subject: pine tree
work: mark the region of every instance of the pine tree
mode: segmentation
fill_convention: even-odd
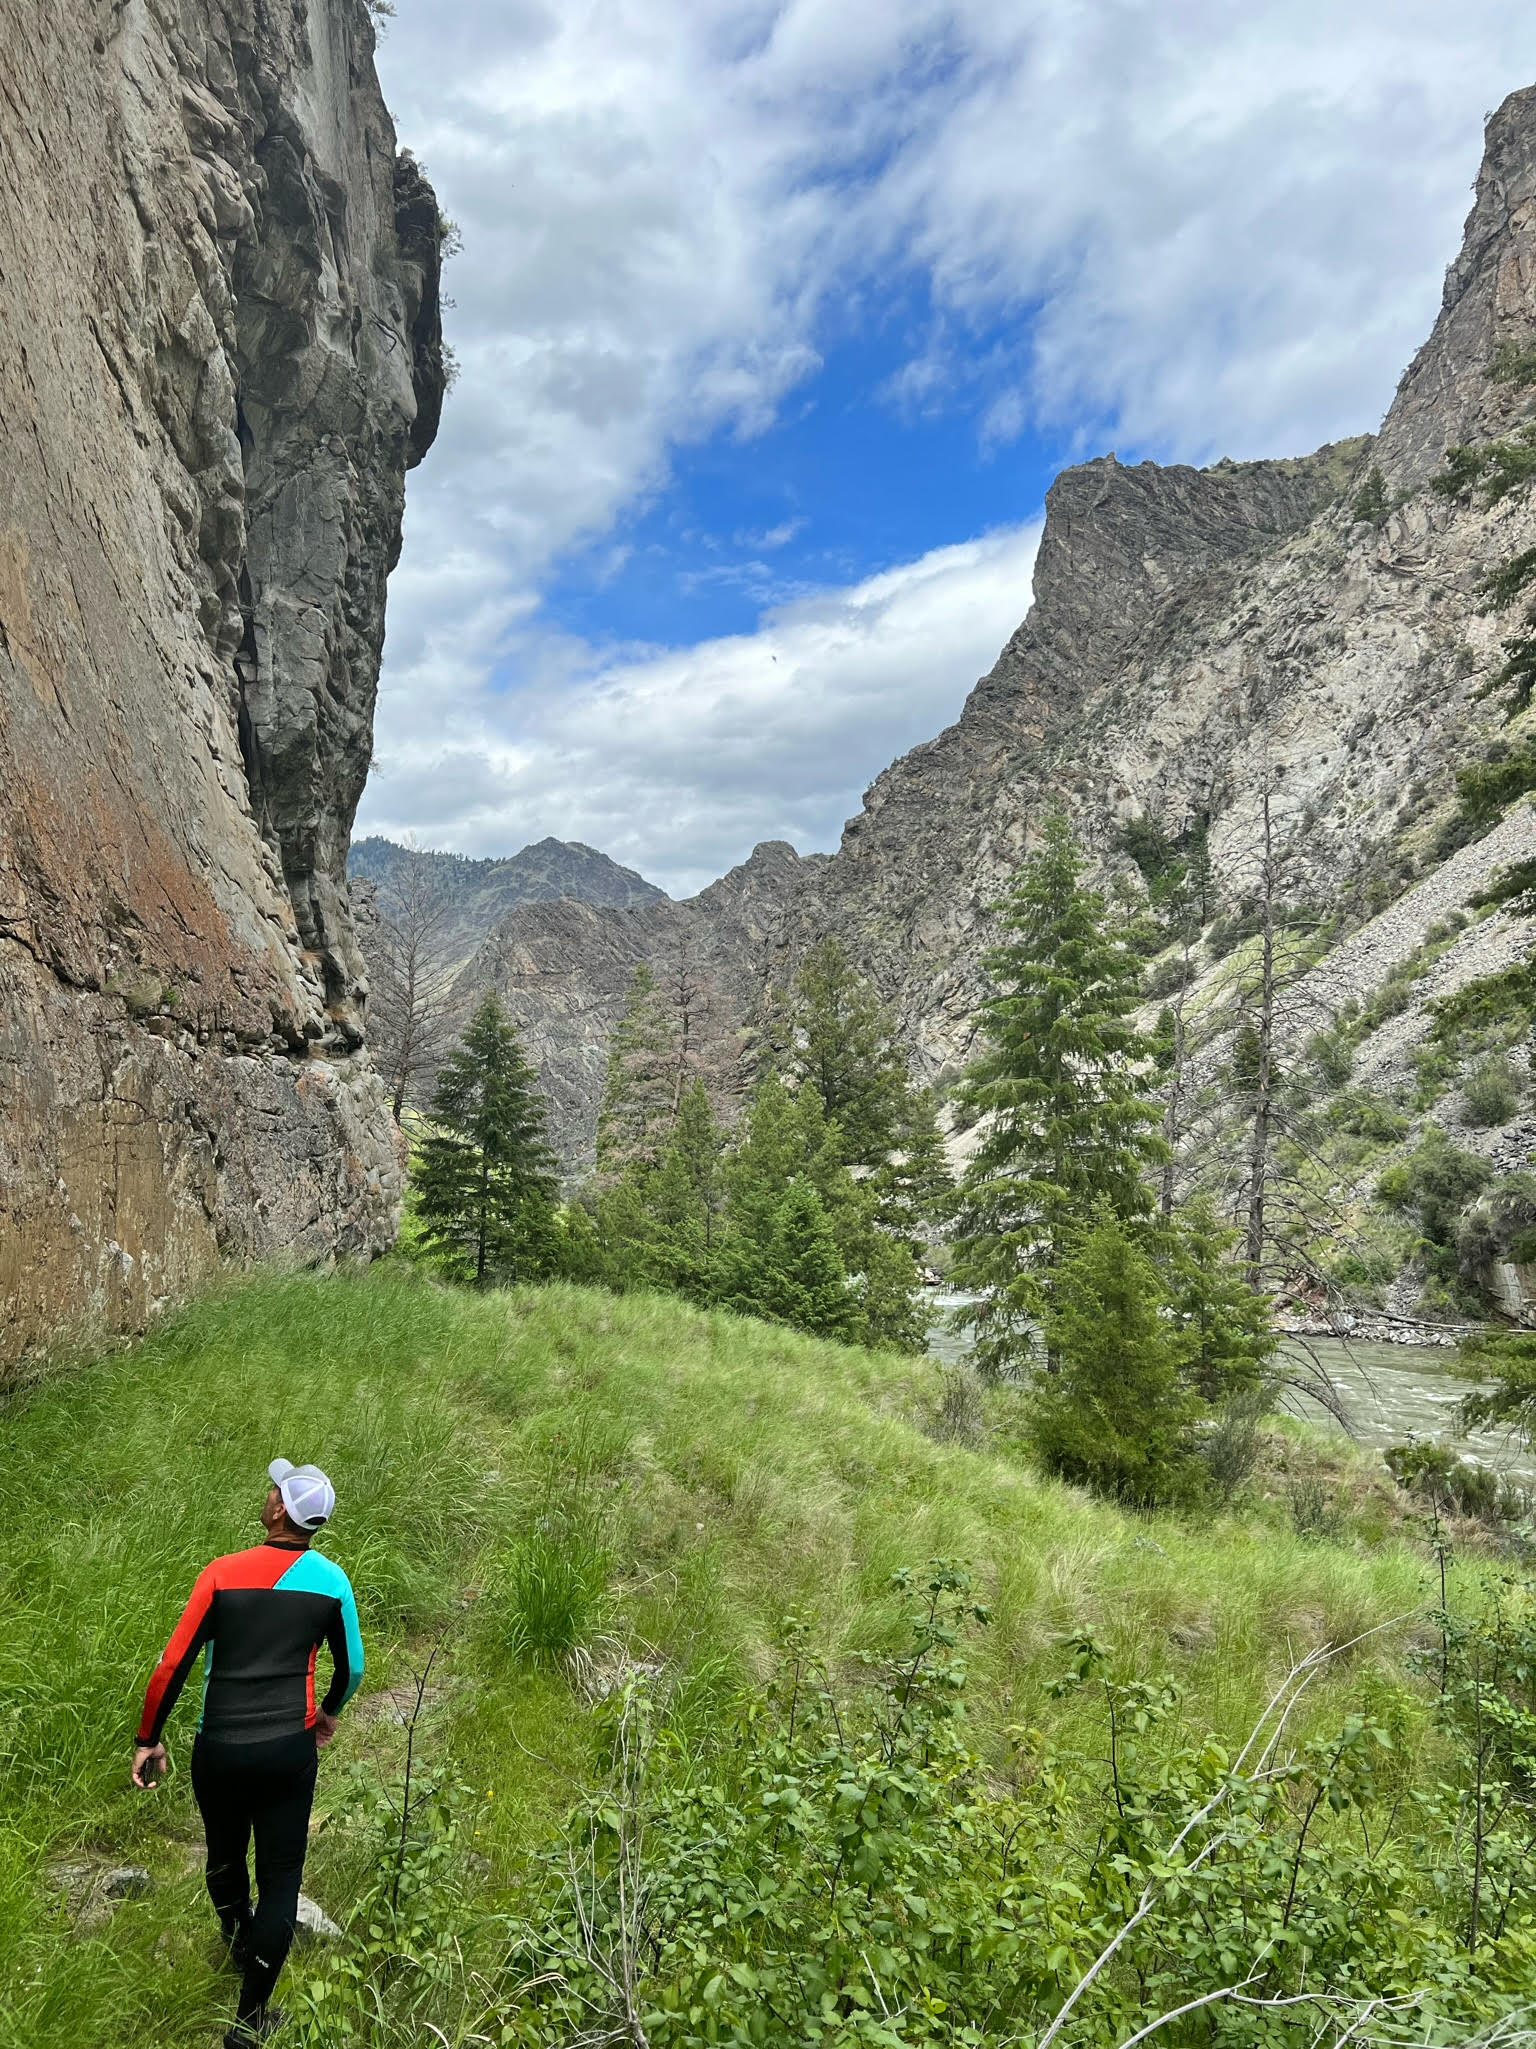
[[[937,1123],[937,1104],[931,1090],[911,1090],[897,1138],[897,1150],[872,1174],[869,1184],[876,1196],[883,1225],[918,1251],[954,1208],[955,1187],[944,1142]]]
[[[658,1282],[698,1302],[710,1300],[715,1290],[722,1237],[723,1192],[722,1181],[723,1135],[715,1119],[704,1082],[695,1078],[682,1093],[672,1138],[658,1171],[651,1177],[645,1195],[653,1226],[653,1260]]]
[[[838,938],[828,936],[804,955],[792,988],[789,1007],[789,1064],[792,1075],[815,1086],[827,1116],[839,1127],[844,1165],[877,1167],[899,1146],[910,1091],[905,1063],[894,1042],[893,1026],[874,989],[854,968]]]
[[[830,936],[805,955],[790,993],[782,1058],[791,1079],[814,1086],[829,1121],[837,1125],[842,1164],[867,1171],[884,1227],[918,1250],[952,1205],[953,1186],[931,1092],[913,1087],[890,1017],[872,986],[854,969],[840,941]]]
[[[1264,1396],[1272,1380],[1270,1363],[1279,1339],[1271,1324],[1269,1299],[1252,1287],[1245,1272],[1230,1258],[1238,1233],[1222,1224],[1209,1197],[1201,1195],[1191,1200],[1158,1237],[1174,1323],[1181,1336],[1184,1376],[1201,1402],[1218,1409],[1237,1396]]]
[[[1082,884],[1083,861],[1063,815],[1046,819],[1040,848],[1027,858],[1000,913],[1005,938],[984,959],[993,988],[978,1017],[988,1045],[966,1076],[960,1096],[965,1113],[986,1123],[962,1183],[952,1272],[960,1286],[984,1292],[965,1318],[977,1331],[976,1357],[981,1371],[996,1375],[1014,1368],[1031,1351],[1033,1326],[1048,1306],[1060,1243],[1100,1202],[1124,1220],[1146,1214],[1152,1205],[1145,1172],[1164,1157],[1160,1106],[1149,1097],[1151,1045],[1129,1016],[1140,1000],[1140,962],[1108,919],[1103,897]]]
[[[920,1352],[927,1332],[918,1294],[919,1278],[909,1246],[883,1226],[877,1192],[869,1182],[858,1182],[843,1163],[840,1127],[825,1115],[818,1090],[807,1081],[792,1091],[774,1074],[761,1082],[744,1120],[740,1141],[725,1167],[729,1239],[724,1258],[727,1295],[739,1308],[762,1295],[762,1275],[782,1268],[783,1202],[798,1185],[815,1191],[819,1213],[839,1257],[844,1286],[834,1323],[820,1322],[816,1328],[860,1343]]]
[[[736,1146],[724,1169],[728,1219],[733,1232],[766,1243],[775,1214],[792,1181],[802,1179],[815,1189],[833,1226],[855,1200],[855,1186],[843,1163],[841,1132],[827,1118],[818,1089],[807,1083],[792,1091],[775,1073],[761,1081],[742,1120]]]
[[[548,1271],[557,1258],[558,1229],[552,1156],[545,1142],[545,1103],[515,1032],[493,994],[478,1007],[461,1041],[440,1070],[430,1108],[432,1131],[422,1142],[411,1174],[422,1241],[452,1275],[484,1286],[490,1281],[529,1277]]]
[[[612,1182],[633,1166],[656,1167],[670,1137],[676,1111],[677,1037],[674,1017],[650,967],[643,963],[635,969],[629,985],[624,1012],[609,1038],[607,1074],[597,1129],[596,1152],[599,1181]]]
[[[1045,1318],[1046,1338],[1058,1363],[1056,1372],[1038,1376],[1032,1384],[1027,1429],[1033,1447],[1048,1471],[1140,1506],[1196,1493],[1200,1479],[1191,1431],[1199,1407],[1183,1380],[1181,1339],[1176,1323],[1164,1314],[1168,1302],[1157,1269],[1129,1226],[1101,1201],[1087,1229],[1063,1252]]]
[[[725,1306],[792,1326],[814,1335],[851,1341],[859,1334],[862,1318],[856,1291],[851,1287],[832,1224],[811,1180],[796,1176],[778,1198],[761,1239],[737,1238],[729,1255]]]

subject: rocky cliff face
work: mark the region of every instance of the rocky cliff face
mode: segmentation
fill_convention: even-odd
[[[1536,542],[1536,510],[1527,491],[1491,507],[1448,501],[1427,488],[1449,445],[1500,433],[1531,409],[1533,391],[1492,374],[1503,353],[1536,345],[1536,88],[1513,95],[1490,121],[1477,198],[1434,332],[1406,375],[1380,433],[1294,461],[1165,468],[1104,458],[1064,472],[1051,489],[1029,613],[952,728],[891,766],[873,785],[830,861],[775,861],[744,943],[734,906],[682,905],[715,950],[720,978],[748,990],[786,979],[807,944],[835,932],[896,1009],[923,1078],[945,1080],[967,1057],[992,904],[1048,807],[1063,803],[1105,872],[1134,875],[1119,838],[1128,819],[1149,817],[1170,834],[1207,815],[1215,864],[1229,894],[1240,894],[1255,853],[1257,791],[1269,781],[1295,889],[1329,903],[1352,893],[1364,911],[1401,897],[1434,862],[1433,841],[1453,801],[1455,770],[1509,730],[1484,693],[1513,622],[1484,610],[1478,584],[1491,567]],[[649,928],[593,913],[528,985],[508,984],[536,1039],[569,1128],[590,1134],[602,1061],[593,1041],[612,1013],[613,951],[646,952]],[[503,923],[478,971],[534,942],[540,915],[517,910]],[[1490,863],[1471,858],[1457,878],[1473,889]],[[1368,518],[1360,495],[1378,469],[1382,488]],[[1417,942],[1404,920],[1397,955]]]
[[[71,1319],[132,1323],[218,1256],[365,1250],[388,1238],[399,1182],[395,1135],[376,1081],[360,1058],[363,975],[347,906],[345,850],[368,764],[387,575],[398,555],[404,472],[431,444],[443,389],[438,303],[439,218],[431,189],[397,144],[375,77],[365,0],[65,0],[50,10],[0,0],[0,661],[0,1364]]]

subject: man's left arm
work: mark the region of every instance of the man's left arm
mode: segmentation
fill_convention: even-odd
[[[327,1627],[326,1642],[331,1654],[333,1669],[331,1681],[321,1705],[317,1719],[317,1739],[322,1746],[330,1740],[340,1713],[357,1692],[363,1676],[365,1659],[355,1599],[349,1582],[338,1600],[336,1611]]]

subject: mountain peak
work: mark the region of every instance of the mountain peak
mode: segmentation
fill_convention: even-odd
[[[1375,455],[1389,484],[1399,489],[1417,488],[1439,469],[1447,446],[1485,439],[1505,432],[1524,411],[1530,394],[1495,374],[1500,354],[1536,344],[1536,88],[1535,84],[1510,94],[1487,122],[1482,161],[1460,251],[1447,270],[1440,314],[1431,334],[1403,376],[1381,431]]]

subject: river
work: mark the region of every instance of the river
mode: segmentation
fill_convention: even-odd
[[[1455,1369],[1456,1354],[1451,1349],[1312,1338],[1305,1343],[1342,1395],[1350,1433],[1360,1444],[1383,1449],[1413,1436],[1448,1441],[1461,1453],[1528,1486],[1536,1483],[1536,1456],[1497,1431],[1455,1432],[1455,1406],[1476,1384]],[[968,1356],[968,1341],[950,1327],[949,1314],[961,1298],[939,1294],[929,1341],[929,1353],[954,1364]],[[1288,1391],[1281,1406],[1326,1430],[1337,1431],[1341,1426],[1315,1403]],[[1305,1364],[1305,1351],[1296,1339],[1282,1342],[1281,1353]]]

